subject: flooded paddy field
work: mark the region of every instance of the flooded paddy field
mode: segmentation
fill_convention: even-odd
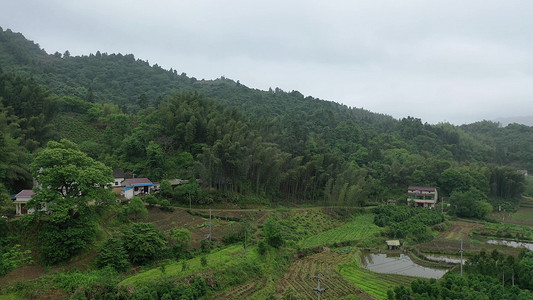
[[[440,279],[449,269],[444,269],[422,266],[412,261],[408,255],[404,254],[395,254],[373,253],[363,253],[361,256],[361,265],[370,270],[379,273],[387,273],[418,277]]]

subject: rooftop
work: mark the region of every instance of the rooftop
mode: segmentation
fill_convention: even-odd
[[[399,240],[387,240],[386,242],[388,246],[400,246],[400,244]]]
[[[154,184],[147,178],[129,178],[124,181],[131,185],[149,184]]]
[[[412,190],[427,191],[436,191],[436,188],[435,187],[419,186],[410,186],[409,185],[408,190]]]
[[[16,197],[30,197],[36,194],[35,193],[33,190],[29,189],[24,189],[26,190],[23,190],[16,195]]]

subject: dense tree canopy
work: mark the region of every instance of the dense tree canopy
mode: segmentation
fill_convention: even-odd
[[[0,115],[2,158],[0,162],[0,179],[11,194],[31,185],[31,177],[28,171],[29,153],[39,150],[48,140],[70,139],[95,162],[100,161],[111,167],[128,170],[156,181],[175,178],[201,179],[201,185],[192,192],[181,188],[171,191],[165,186],[165,192],[176,200],[206,203],[226,199],[233,193],[274,199],[361,206],[390,198],[404,199],[407,185],[424,185],[437,186],[442,197],[474,187],[488,199],[517,199],[523,188],[523,180],[515,169],[529,169],[532,155],[531,127],[514,124],[501,129],[498,124],[485,121],[459,127],[448,124],[425,125],[419,118],[408,117],[397,120],[384,115],[304,96],[297,91],[287,92],[277,88],[266,91],[251,89],[230,79],[200,80],[137,59],[132,55],[99,53],[83,56],[48,55],[19,34],[1,30],[0,38],[3,42],[0,57],[4,73],[0,74],[0,104],[5,108]],[[502,168],[508,164],[514,168]]]

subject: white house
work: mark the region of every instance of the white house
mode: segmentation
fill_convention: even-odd
[[[35,194],[33,190],[28,189],[24,190],[23,190],[16,195],[16,198],[14,202],[16,206],[16,215],[32,214],[36,211],[35,210],[34,208],[27,209],[26,206],[27,204]],[[43,211],[47,211],[48,207],[46,203],[44,203],[44,204],[40,210]]]
[[[147,178],[128,178],[130,179],[125,179],[123,183],[125,187],[121,189],[121,193],[126,199],[130,199],[137,195],[151,194],[154,190],[154,184]]]
[[[112,184],[113,187],[116,187],[123,186],[123,182],[125,181],[125,176],[124,171],[120,170],[113,170],[114,181]]]
[[[434,209],[436,205],[438,197],[437,189],[435,187],[419,186],[408,186],[408,196],[407,201],[416,207],[423,207],[427,208]]]

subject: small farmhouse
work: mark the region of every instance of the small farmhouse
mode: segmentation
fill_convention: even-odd
[[[387,240],[386,242],[388,251],[389,250],[398,250],[400,247],[400,241],[398,240]]]
[[[125,187],[121,189],[121,193],[126,199],[130,199],[135,196],[140,195],[151,194],[154,190],[154,183],[147,178],[131,178],[129,179],[125,179],[123,183]]]
[[[33,208],[28,209],[26,206],[27,204],[35,193],[30,189],[25,189],[27,190],[23,190],[17,194],[14,202],[16,206],[16,215],[34,214],[35,210],[34,208]],[[41,211],[47,211],[48,209],[47,205],[46,203],[42,206]]]
[[[114,181],[112,185],[114,187],[124,186],[123,185],[123,183],[125,179],[125,174],[123,170],[113,170],[113,173]]]
[[[407,199],[408,203],[416,207],[423,207],[433,209],[436,207],[438,196],[437,190],[435,187],[417,186],[408,186],[408,195]]]

